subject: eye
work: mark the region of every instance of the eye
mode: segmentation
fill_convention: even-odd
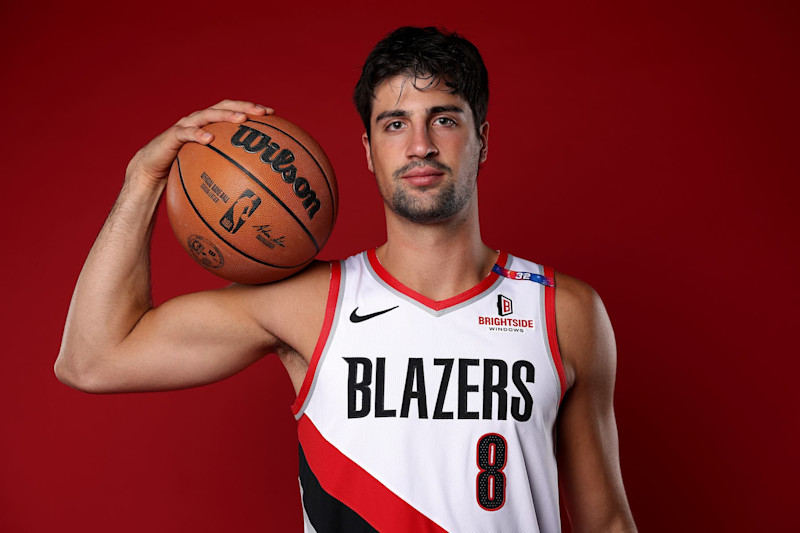
[[[434,120],[434,124],[436,124],[442,126],[451,127],[456,125],[456,122],[452,119],[448,117],[439,117]]]
[[[386,126],[386,130],[389,131],[396,131],[403,128],[404,127],[404,123],[400,121],[395,121],[388,123]]]

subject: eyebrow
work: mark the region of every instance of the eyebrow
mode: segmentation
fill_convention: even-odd
[[[446,112],[460,113],[464,114],[464,110],[460,107],[455,105],[444,105],[442,106],[436,106],[430,109],[428,114],[436,114]]]
[[[400,118],[409,116],[409,113],[406,111],[397,109],[399,110],[393,110],[385,111],[381,113],[376,117],[375,121],[376,123],[386,118]]]
[[[395,110],[388,110],[381,113],[376,117],[375,122],[377,123],[386,118],[402,118],[410,116],[410,112],[396,108]],[[446,112],[459,113],[463,114],[464,110],[460,107],[455,105],[443,105],[441,106],[435,106],[427,110],[427,113],[431,115]]]

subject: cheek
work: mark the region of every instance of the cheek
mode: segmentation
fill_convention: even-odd
[[[452,154],[456,157],[462,160],[468,159],[472,159],[474,155],[479,155],[481,148],[480,140],[475,138],[474,134],[470,134],[449,135],[441,135],[434,141],[442,154]]]
[[[395,158],[392,157],[393,152],[385,145],[379,150],[373,150],[371,156],[373,169],[373,172],[385,172],[391,173],[397,165],[395,165]]]

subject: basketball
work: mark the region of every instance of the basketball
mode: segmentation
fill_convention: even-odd
[[[167,185],[167,209],[173,232],[186,251],[207,270],[227,280],[249,284],[267,283],[285,278],[308,266],[329,238],[336,218],[338,198],[336,180],[331,164],[319,144],[301,128],[281,117],[249,115],[244,123],[215,123],[202,128],[215,136],[208,146],[190,142],[182,147],[171,169]]]

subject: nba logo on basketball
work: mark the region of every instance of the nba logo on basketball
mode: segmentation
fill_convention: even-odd
[[[497,305],[499,316],[505,316],[511,314],[513,311],[512,300],[507,297],[502,295],[498,295]]]
[[[224,215],[220,221],[220,225],[226,230],[231,233],[236,233],[239,229],[258,207],[261,203],[261,200],[252,190],[246,189]]]

